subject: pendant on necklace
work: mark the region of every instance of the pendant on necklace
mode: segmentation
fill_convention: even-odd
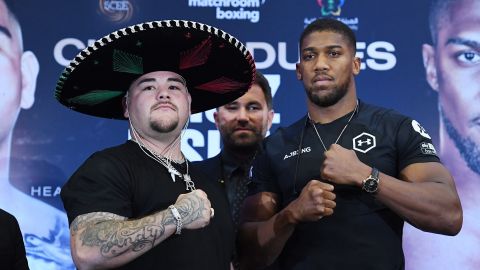
[[[195,190],[195,185],[193,181],[191,179],[190,175],[186,174],[183,175],[183,179],[185,182],[187,192],[188,190],[192,191]]]
[[[180,177],[180,175],[171,165],[167,167],[173,182],[175,182],[175,175],[179,175]]]

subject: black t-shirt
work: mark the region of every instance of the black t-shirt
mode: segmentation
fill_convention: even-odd
[[[184,181],[178,177],[174,183],[165,167],[147,156],[136,143],[129,141],[127,143],[95,153],[77,170],[62,189],[61,194],[70,224],[79,215],[94,212],[108,212],[129,218],[140,218],[158,211],[167,209],[169,205],[174,204],[178,196],[183,193],[187,193]],[[195,184],[196,188],[205,191],[215,211],[215,216],[205,228],[193,230],[183,229],[181,235],[172,235],[161,243],[130,263],[117,269],[229,269],[233,248],[233,226],[225,196],[220,188],[211,181],[207,181],[202,173],[190,167],[190,175]],[[180,172],[184,173],[186,168],[184,164],[182,168],[178,168]]]
[[[14,216],[5,211],[0,208],[0,268],[7,270],[29,270],[25,249],[21,232],[17,221]]]
[[[402,245],[403,219],[369,194],[354,186],[334,184],[336,197],[336,207],[332,216],[326,217],[316,222],[306,222],[297,225],[294,232],[287,242],[278,260],[281,269],[364,269],[373,270],[404,269],[404,259]],[[381,172],[397,178],[400,171],[410,164],[425,162],[439,162],[429,136],[421,126],[415,121],[392,111],[361,103],[357,112],[337,143],[348,149],[354,149],[360,161],[370,166],[377,167]],[[250,194],[264,191],[276,193],[280,197],[283,208],[298,196],[306,184],[313,179],[320,179],[320,167],[323,162],[324,149],[312,125],[305,117],[289,127],[279,129],[265,141],[265,153],[258,157],[253,168],[253,182],[250,188]],[[327,148],[335,141],[351,115],[350,113],[328,124],[316,124],[317,129]]]

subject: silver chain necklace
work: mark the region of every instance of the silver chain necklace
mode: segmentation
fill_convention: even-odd
[[[196,189],[195,184],[191,178],[189,174],[189,168],[188,161],[185,157],[184,159],[186,164],[186,173],[182,174],[172,165],[170,160],[164,157],[152,150],[147,147],[147,146],[140,142],[135,140],[131,140],[138,144],[140,148],[147,156],[156,161],[162,165],[167,169],[170,174],[171,177],[173,182],[175,182],[175,176],[180,176],[178,177],[182,178],[185,183],[187,192],[188,190],[192,191]]]
[[[357,99],[355,108],[348,120],[346,124],[341,131],[337,138],[333,144],[337,144],[341,137],[344,132],[348,126],[356,112],[357,112],[359,105],[358,99]],[[308,117],[310,120],[318,138],[322,145],[325,151],[327,151],[327,149],[316,127],[314,120],[311,118],[309,113],[308,112]]]

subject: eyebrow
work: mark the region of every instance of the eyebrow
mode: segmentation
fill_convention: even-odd
[[[0,26],[0,33],[2,33],[8,37],[8,38],[12,38],[11,32],[5,27],[1,25]]]
[[[325,46],[324,48],[331,49],[338,48],[342,49],[343,47],[340,45],[327,45],[329,46]],[[306,48],[305,48],[301,51],[314,51],[318,49],[314,47],[308,47]]]
[[[153,78],[146,78],[142,79],[136,83],[136,86],[138,86],[143,83],[148,82],[153,82],[157,81]]]
[[[447,46],[451,44],[458,45],[464,45],[472,48],[478,51],[480,51],[480,43],[476,41],[468,39],[460,38],[450,38],[446,41],[445,45]]]
[[[186,86],[186,84],[184,80],[180,78],[173,77],[169,77],[168,79],[167,77],[167,82],[172,82],[170,81],[178,82],[185,86]],[[136,86],[138,86],[143,83],[150,82],[156,82],[156,79],[154,78],[146,78],[142,79],[136,83]]]
[[[260,102],[256,100],[252,100],[254,101],[250,101],[243,105],[246,106],[257,105],[262,106],[261,102]],[[239,104],[239,101],[235,100],[231,102],[224,105],[222,106],[237,105]]]
[[[182,78],[171,77],[167,79],[167,81],[171,81],[178,82],[185,86],[186,86],[186,83],[184,79]]]

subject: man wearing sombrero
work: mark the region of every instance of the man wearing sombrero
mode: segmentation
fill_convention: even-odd
[[[192,169],[180,149],[181,133],[186,129],[190,114],[207,110],[229,102],[241,96],[250,86],[255,75],[255,68],[252,57],[239,41],[223,31],[207,25],[186,21],[158,21],[133,26],[115,32],[99,40],[79,54],[64,71],[57,84],[56,97],[62,104],[74,110],[95,116],[128,120],[132,139],[121,145],[95,153],[76,171],[62,189],[61,195],[70,223],[72,256],[78,269],[220,269],[229,269],[233,246],[233,230],[226,199],[221,190],[204,175]]]

